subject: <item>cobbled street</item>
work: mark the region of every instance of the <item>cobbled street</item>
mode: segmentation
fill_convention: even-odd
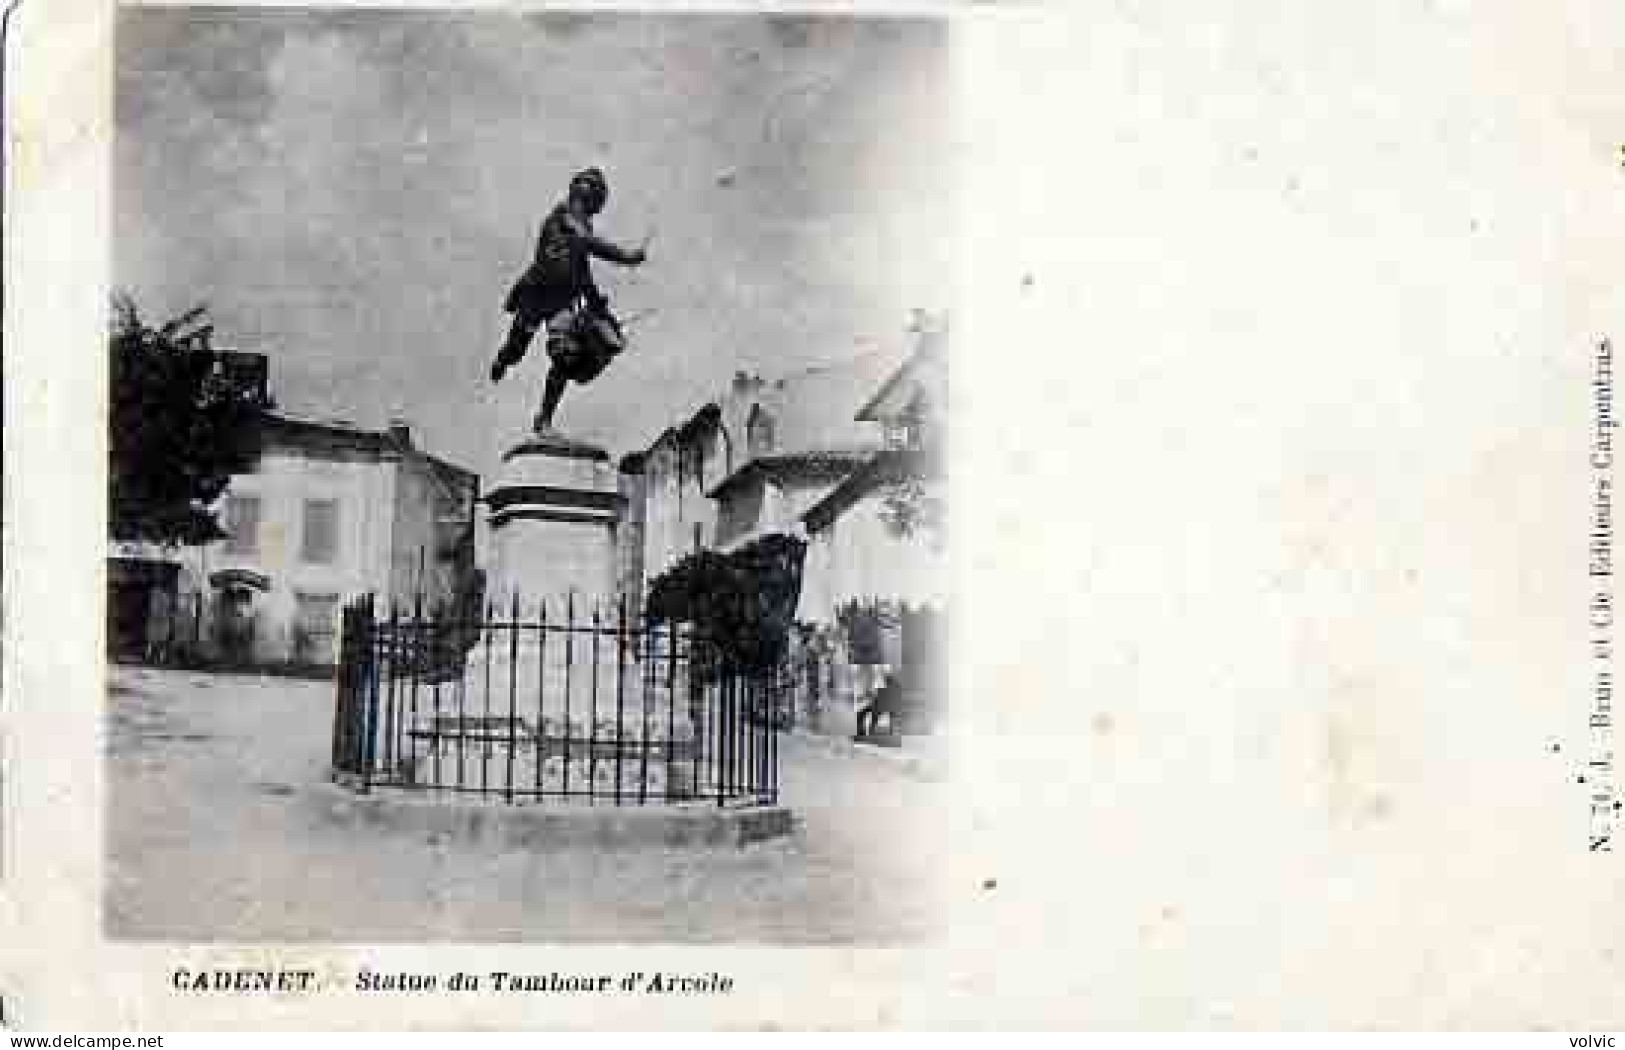
[[[797,815],[793,836],[738,849],[535,852],[443,846],[403,831],[357,832],[333,822],[326,804],[335,788],[327,779],[333,700],[332,684],[266,677],[111,667],[109,671],[106,929],[113,938],[176,941],[761,943],[766,944],[905,944],[931,940],[937,932],[941,843],[937,786],[910,779],[876,760],[833,754],[790,738],[783,747],[782,799]]]

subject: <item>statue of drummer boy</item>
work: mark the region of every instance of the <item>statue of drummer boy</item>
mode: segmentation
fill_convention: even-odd
[[[493,382],[500,382],[507,371],[524,357],[536,332],[545,325],[550,363],[541,408],[533,424],[538,434],[552,431],[554,414],[568,382],[590,383],[624,347],[624,335],[591,273],[590,260],[595,257],[626,266],[638,266],[646,260],[646,248],[626,249],[594,234],[593,220],[608,200],[608,186],[602,170],[590,168],[572,177],[566,199],[554,207],[542,224],[533,262],[509,291],[504,310],[514,315],[509,333],[489,371]]]

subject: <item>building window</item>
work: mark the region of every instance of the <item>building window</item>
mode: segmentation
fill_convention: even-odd
[[[925,424],[922,419],[914,417],[901,417],[884,423],[884,437],[886,448],[905,451],[922,451],[925,447]]]
[[[919,395],[903,411],[885,421],[883,425],[885,443],[888,448],[911,451],[923,450],[927,442],[927,424],[929,414],[924,395]]]
[[[338,524],[338,504],[335,499],[305,500],[303,522],[302,561],[314,564],[332,564],[336,558]]]
[[[703,549],[703,523],[697,521],[693,523],[693,550],[697,552]]]
[[[224,548],[226,553],[236,555],[252,555],[258,552],[258,533],[260,517],[260,500],[257,496],[234,495],[227,498],[223,516],[223,524],[227,535]]]

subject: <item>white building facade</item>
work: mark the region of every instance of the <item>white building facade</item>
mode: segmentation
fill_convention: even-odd
[[[455,602],[473,586],[475,507],[479,492],[478,476],[413,448],[409,429],[401,424],[382,432],[273,414],[262,421],[261,450],[253,469],[234,476],[216,511],[227,538],[206,545],[155,551],[150,545],[115,545],[110,562],[110,642],[117,655],[172,655],[179,646],[192,658],[238,665],[330,666],[336,661],[340,612],[345,601],[371,592],[386,613],[392,603],[409,614],[420,600],[427,610]]]
[[[867,355],[771,381],[740,373],[722,395],[621,463],[622,487],[636,525],[637,546],[622,551],[622,589],[645,598],[654,579],[697,549],[732,551],[769,534],[790,535],[806,543],[790,663],[798,705],[818,729],[851,733],[857,712],[910,647],[898,624],[923,622],[915,614],[928,609],[940,625],[948,604],[949,571],[942,509],[946,498],[943,439],[946,398],[946,321],[921,316],[901,353]],[[844,621],[853,604],[908,612],[895,618],[880,648],[854,645]]]
[[[687,554],[700,549],[731,550],[775,532],[804,538],[803,514],[883,445],[879,428],[853,419],[852,411],[896,365],[896,354],[871,353],[771,380],[739,373],[726,390],[683,423],[665,431],[644,451],[622,459],[623,489],[640,508],[640,550],[628,556],[637,560],[643,588]]]

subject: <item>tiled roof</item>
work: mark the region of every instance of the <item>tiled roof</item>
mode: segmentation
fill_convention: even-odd
[[[645,456],[665,444],[681,445],[715,429],[726,428],[736,450],[746,447],[746,425],[752,408],[758,406],[773,419],[774,441],[769,455],[779,456],[818,452],[867,452],[879,448],[879,439],[872,426],[854,418],[854,414],[898,367],[905,349],[901,347],[876,351],[766,379],[741,374],[715,399],[703,405],[684,421],[665,428],[642,452]]]
[[[816,531],[825,527],[850,505],[879,486],[910,478],[933,479],[941,475],[940,457],[924,452],[900,450],[886,450],[873,455],[860,467],[849,474],[833,490],[803,513],[801,518],[809,531]]]
[[[947,333],[942,329],[931,329],[919,332],[915,351],[873,392],[856,412],[854,418],[860,421],[880,421],[889,411],[894,412],[898,409],[890,406],[901,398],[905,400],[913,397],[912,390],[923,384],[930,384],[940,380],[944,361]]]
[[[865,462],[870,454],[863,452],[834,451],[758,457],[749,461],[722,480],[705,494],[711,499],[722,498],[740,486],[757,477],[779,479],[792,476],[804,478],[813,477],[841,477]]]
[[[409,445],[403,448],[389,432],[364,429],[342,420],[323,420],[301,417],[279,411],[262,413],[261,424],[266,434],[296,445],[321,445],[377,455],[395,454],[418,457],[427,462],[436,473],[453,482],[477,482],[478,474]]]

